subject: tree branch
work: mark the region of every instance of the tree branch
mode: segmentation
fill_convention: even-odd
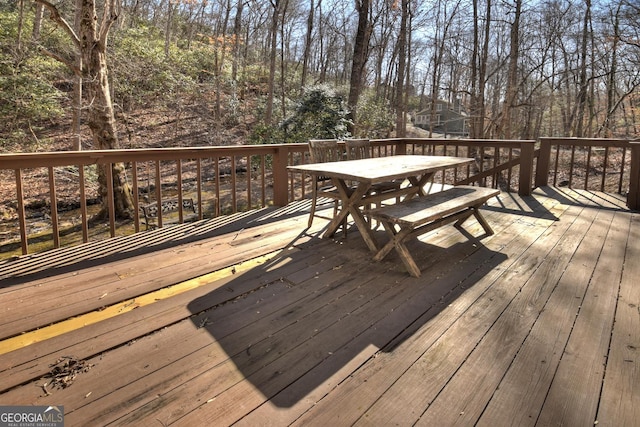
[[[107,41],[107,37],[108,33],[113,25],[117,20],[119,16],[120,10],[120,2],[113,0],[107,0],[105,3],[104,8],[101,26],[100,25],[99,41],[102,46],[106,47]]]
[[[82,72],[81,71],[76,65],[60,55],[50,51],[43,47],[40,47],[40,51],[44,54],[62,63],[71,69],[76,76],[80,76]]]
[[[77,48],[80,49],[80,41],[78,37],[73,29],[68,23],[60,14],[56,6],[46,0],[35,0],[36,2],[41,4],[47,8],[50,12],[50,19],[52,20],[62,27],[62,28],[70,37]],[[61,62],[67,63],[63,61]]]

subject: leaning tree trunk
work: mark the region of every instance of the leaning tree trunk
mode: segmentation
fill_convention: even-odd
[[[88,111],[87,123],[92,132],[95,145],[100,149],[114,149],[119,147],[115,119],[111,102],[106,67],[106,56],[96,48],[84,55],[83,62],[86,66],[83,70],[83,79],[86,85],[88,98],[92,101]],[[124,164],[118,163],[112,165],[115,212],[117,218],[131,218],[133,202],[131,189],[127,181]],[[101,212],[102,216],[107,213],[108,200],[106,167],[100,166],[98,174],[101,197],[103,201],[103,206]]]
[[[82,0],[82,15],[80,20],[79,37],[83,68],[82,75],[89,101],[87,123],[92,132],[94,143],[99,149],[114,149],[119,148],[115,118],[110,93],[107,68],[106,49],[106,41],[109,28],[117,18],[117,11],[114,0],[105,2],[105,8],[110,8],[110,13],[105,13],[103,21],[99,29],[97,25],[97,20],[95,0]],[[133,207],[132,193],[126,178],[125,168],[123,164],[112,164],[115,213],[118,218],[131,218]],[[106,174],[106,167],[101,167],[98,174],[103,205],[101,212],[104,216],[107,212],[108,200]]]
[[[50,18],[60,26],[72,40],[81,61],[72,62],[57,54],[45,50],[45,53],[60,61],[82,77],[88,101],[87,112],[87,124],[91,130],[95,147],[99,149],[115,149],[119,147],[114,114],[109,87],[106,56],[107,36],[111,27],[118,18],[119,0],[104,0],[104,10],[102,22],[98,25],[95,0],[78,0],[76,5],[79,9],[78,28],[74,29],[60,14],[56,6],[47,0],[35,0],[50,10]],[[131,218],[134,207],[131,189],[126,179],[124,164],[112,164],[115,214],[118,218]],[[106,171],[104,167],[99,169],[99,182],[103,205],[101,212],[97,217],[106,216],[108,209]],[[77,63],[82,64],[79,70]]]

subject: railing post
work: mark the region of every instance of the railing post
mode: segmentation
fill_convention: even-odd
[[[272,164],[273,172],[273,180],[274,202],[274,206],[286,206],[288,203],[288,174],[287,170],[288,162],[288,147],[285,145],[278,146],[274,155]]]
[[[398,155],[405,155],[407,152],[406,145],[407,147],[407,141],[403,139],[399,139],[397,140],[395,146],[396,144],[395,154]]]
[[[535,141],[522,141],[520,144],[520,165],[519,184],[518,195],[528,196],[531,195],[532,189],[533,166],[534,156]]]
[[[630,182],[629,189],[627,197],[627,206],[633,210],[640,210],[640,142],[630,142],[631,150]]]
[[[548,177],[550,165],[551,147],[551,140],[544,138],[540,138],[540,150],[537,162],[535,180],[535,187],[542,187],[548,185]]]

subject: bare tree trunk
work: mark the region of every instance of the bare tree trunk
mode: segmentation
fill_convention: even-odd
[[[451,25],[460,5],[460,0],[455,5],[449,18],[446,7],[447,3],[444,1],[445,8],[444,12],[445,24],[442,29],[442,33],[440,39],[436,41],[436,45],[434,49],[432,82],[431,87],[431,100],[429,136],[431,138],[433,131],[433,125],[436,115],[436,102],[439,98],[439,92],[441,81],[441,71],[443,64],[443,59],[447,42],[449,38],[449,30]]]
[[[305,40],[305,44],[303,56],[303,60],[301,82],[301,87],[305,87],[308,71],[308,67],[311,49],[313,27],[314,25],[314,13],[315,11],[314,0],[310,0],[310,5],[309,12],[307,20],[307,26]]]
[[[90,102],[88,109],[88,125],[92,132],[94,140],[99,149],[112,149],[119,148],[115,119],[110,92],[108,76],[106,51],[108,31],[118,17],[117,1],[113,0],[105,3],[104,19],[99,29],[97,27],[97,17],[95,0],[82,0],[82,14],[79,33],[83,67],[83,78],[86,83],[87,95]],[[126,178],[124,164],[113,164],[113,175],[114,197],[116,217],[131,217],[133,206],[132,194]],[[106,172],[102,169],[99,175],[103,197],[103,210],[106,211]]]
[[[507,139],[513,138],[513,126],[516,119],[514,111],[517,94],[518,74],[519,48],[519,41],[520,19],[522,7],[522,0],[515,0],[515,4],[516,8],[514,14],[514,19],[511,24],[510,37],[510,45],[509,62],[506,92],[502,115],[501,126],[500,125],[502,136]]]
[[[237,82],[238,61],[240,57],[240,46],[242,19],[243,6],[245,0],[238,0],[237,3],[236,14],[234,24],[234,54],[232,66],[232,80]]]
[[[40,33],[42,25],[42,20],[44,12],[44,7],[41,3],[36,3],[35,7],[35,11],[33,27],[32,32],[32,40],[40,40]]]
[[[277,37],[280,7],[280,0],[271,0],[273,11],[270,33],[270,46],[269,67],[268,90],[264,121],[268,125],[272,123],[274,96],[275,76],[277,49]]]
[[[82,68],[82,55],[76,55],[76,61],[75,66],[78,71],[74,73],[73,87],[72,114],[73,150],[80,151],[82,148],[81,126],[82,108],[82,91],[83,81],[81,72],[79,72]],[[76,0],[76,7],[74,24],[74,28],[79,29],[80,27],[82,15],[82,0]]]
[[[591,20],[591,0],[585,0],[586,8],[583,24],[583,28],[581,50],[581,59],[579,73],[579,90],[575,107],[571,120],[575,125],[575,129],[574,136],[579,137],[583,137],[583,134],[585,107],[587,100],[588,81],[587,80],[587,50],[589,27]]]
[[[485,93],[486,93],[487,66],[488,58],[491,23],[491,0],[487,0],[486,3],[485,26],[484,33],[484,40],[482,50],[482,54],[480,59],[478,80],[479,84],[478,96],[479,100],[479,127],[480,133],[478,137],[485,138],[485,129],[486,107]]]
[[[400,30],[398,38],[398,68],[396,84],[395,109],[396,109],[396,137],[405,137],[406,133],[404,126],[404,117],[405,109],[403,92],[404,94],[404,84],[406,65],[406,42],[408,11],[408,6],[409,0],[402,0],[402,10]]]
[[[226,58],[226,34],[230,17],[231,1],[228,0],[225,14],[221,26],[219,24],[217,32],[221,35],[220,39],[222,40],[220,44],[215,44],[214,70],[216,90],[214,112],[214,119],[217,127],[221,122],[221,104],[222,100],[221,95],[223,89],[222,86],[222,72]]]
[[[22,35],[24,23],[24,0],[19,0],[18,5],[19,13],[19,17],[17,33],[17,41],[16,45],[18,50],[22,50]]]
[[[357,128],[357,106],[362,89],[365,72],[365,69],[369,51],[369,42],[372,29],[369,20],[369,13],[371,5],[371,0],[356,0],[356,7],[358,14],[358,25],[354,43],[354,48],[350,80],[350,88],[348,98],[348,104],[354,128],[349,131],[354,135]]]
[[[175,8],[172,0],[167,0],[167,12],[165,30],[165,47],[164,45],[165,52],[165,56],[168,57],[170,53],[171,32],[172,26],[173,12]]]
[[[410,89],[411,85],[411,75],[412,77],[411,69],[412,59],[411,50],[412,42],[413,20],[413,14],[410,8],[412,3],[409,3],[408,8],[408,12],[407,39],[407,43],[406,66],[407,71],[405,74],[405,87]],[[406,133],[408,116],[409,94],[409,90],[405,90],[403,103],[405,107],[403,117],[403,132],[406,137]]]
[[[487,0],[486,5],[484,35],[485,35],[482,45],[480,42],[481,35],[479,25],[480,20],[477,0],[473,0],[473,16],[474,26],[472,64],[471,89],[471,117],[470,138],[484,138],[485,98],[484,100],[485,86],[485,81],[488,52],[488,41],[490,25],[491,9],[491,0]]]
[[[285,56],[285,26],[286,12],[288,8],[289,0],[284,0],[284,4],[282,8],[283,12],[281,18],[281,22],[280,27],[281,31],[280,46],[280,81],[281,111],[282,117],[286,117],[286,78],[287,78],[286,74],[287,68],[286,69],[287,62]]]
[[[471,79],[470,102],[470,113],[471,117],[470,124],[470,138],[478,138],[480,124],[479,109],[479,89],[480,83],[478,79],[479,57],[479,35],[480,37],[478,22],[479,15],[478,10],[478,0],[472,0],[473,22],[473,45],[471,59]]]

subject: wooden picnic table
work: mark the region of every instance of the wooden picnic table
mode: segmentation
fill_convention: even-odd
[[[408,200],[416,196],[425,196],[424,187],[434,174],[439,171],[474,163],[474,158],[441,156],[403,155],[394,156],[289,166],[289,170],[330,178],[340,194],[341,202],[341,208],[331,221],[322,237],[332,237],[347,215],[351,214],[367,245],[372,252],[378,252],[379,248],[372,229],[367,222],[360,207],[372,204],[380,201],[404,196],[404,200]],[[378,194],[368,194],[374,184],[388,181],[402,179],[407,180],[408,184],[397,190]]]

